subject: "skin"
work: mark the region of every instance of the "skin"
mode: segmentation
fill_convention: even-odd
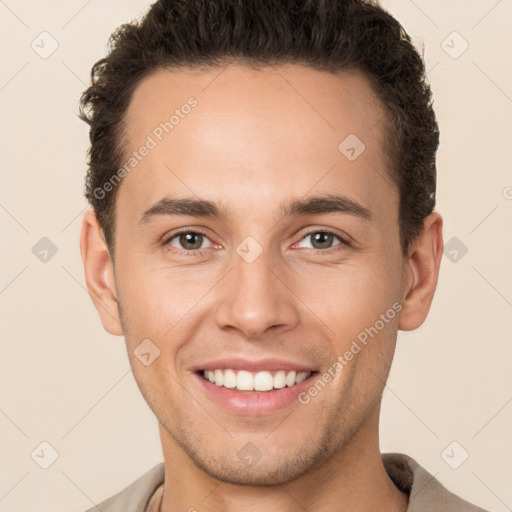
[[[116,205],[115,266],[92,209],[83,218],[81,246],[87,285],[104,327],[112,335],[124,336],[133,374],[147,402],[158,419],[166,471],[161,510],[167,512],[195,509],[199,511],[296,511],[299,503],[307,511],[405,511],[409,498],[397,489],[383,468],[379,448],[379,417],[382,394],[395,351],[397,330],[414,330],[426,319],[436,287],[443,243],[441,216],[435,211],[425,219],[423,230],[404,259],[400,252],[397,186],[389,179],[383,134],[386,127],[383,107],[365,78],[357,72],[328,73],[293,65],[253,70],[234,64],[206,71],[162,70],[150,74],[137,86],[126,114],[126,154],[140,147],[156,127],[193,95],[199,103],[120,183]],[[349,349],[358,334],[378,320],[396,302],[403,308],[306,406],[298,402],[275,413],[250,417],[230,412],[209,399],[190,369],[197,363],[242,354],[248,358],[274,357],[312,365],[322,374]],[[280,203],[324,194],[343,194],[371,211],[370,221],[345,213],[282,216]],[[161,215],[141,224],[141,215],[165,196],[200,198],[217,202],[228,211],[225,219]],[[367,146],[357,160],[349,161],[337,147],[352,132]],[[147,367],[134,356],[134,349],[147,337],[160,349],[160,355]],[[235,250],[248,235],[262,247],[262,253],[249,265]],[[166,241],[179,230],[194,232],[194,228],[205,232],[201,255],[178,236]],[[236,453],[250,441],[262,455],[257,464],[244,465]],[[335,236],[322,247],[313,235],[327,229],[351,242],[346,246]],[[162,488],[152,502],[153,511],[158,509]]]

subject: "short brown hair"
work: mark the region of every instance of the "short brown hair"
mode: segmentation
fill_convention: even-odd
[[[401,24],[373,0],[158,0],[141,20],[121,25],[109,38],[109,54],[94,64],[91,73],[92,84],[81,95],[79,117],[90,125],[90,143],[85,196],[94,209],[113,258],[114,248],[116,187],[98,198],[95,192],[115,174],[123,160],[123,119],[133,92],[143,77],[159,68],[178,69],[183,66],[202,68],[234,62],[254,66],[260,66],[292,63],[332,72],[349,69],[358,70],[366,76],[386,108],[387,117],[386,142],[390,165],[390,176],[397,185],[399,193],[399,225],[402,254],[406,256],[411,243],[421,232],[423,219],[434,210],[436,183],[436,153],[439,143],[439,132],[423,61]]]

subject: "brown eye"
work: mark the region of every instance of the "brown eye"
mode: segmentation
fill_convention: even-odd
[[[321,249],[329,248],[332,244],[334,238],[333,234],[325,232],[317,232],[312,235],[312,244],[314,248]]]
[[[301,242],[309,238],[311,239],[311,244],[310,248],[314,250],[324,250],[329,249],[335,246],[344,244],[349,245],[339,235],[332,233],[328,231],[315,231],[310,233],[309,233],[302,238]],[[338,238],[339,243],[332,243]]]
[[[201,249],[206,236],[202,233],[191,231],[187,231],[185,232],[177,233],[169,238],[165,243],[177,248],[188,251],[193,251]],[[175,240],[177,241],[177,245],[172,242]]]
[[[193,250],[198,249],[201,247],[203,239],[203,235],[198,233],[187,233],[179,235],[179,241],[183,248]]]

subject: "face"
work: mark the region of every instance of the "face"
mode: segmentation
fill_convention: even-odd
[[[136,89],[126,114],[126,161],[137,151],[136,161],[119,186],[116,207],[115,261],[112,287],[119,303],[122,331],[104,315],[104,324],[111,333],[124,334],[135,379],[158,421],[165,451],[184,454],[210,476],[234,483],[270,484],[285,482],[318,468],[340,451],[376,441],[380,400],[393,356],[403,302],[414,277],[400,251],[397,186],[388,178],[383,107],[362,75],[346,72],[335,75],[293,65],[252,70],[233,65],[208,71],[158,71],[145,78]]]

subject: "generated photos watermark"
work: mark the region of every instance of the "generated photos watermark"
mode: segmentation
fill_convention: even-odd
[[[168,134],[185,119],[198,104],[197,98],[191,97],[179,108],[176,108],[171,116],[153,129],[151,133],[146,137],[146,141],[137,150],[133,151],[131,155],[123,164],[102,186],[95,189],[93,194],[96,199],[101,200],[119,184],[123,178],[137,167],[137,166],[164,138]]]
[[[339,355],[334,363],[318,378],[314,382],[309,388],[298,395],[298,400],[301,404],[306,405],[310,403],[312,398],[316,396],[330,382],[335,378],[336,374],[340,373],[343,369],[356,355],[360,353],[365,346],[367,346],[369,337],[373,339],[384,327],[391,320],[402,310],[402,305],[396,301],[385,313],[380,314],[379,318],[373,325],[362,330],[357,336],[357,341],[353,340],[349,349],[343,355]]]

